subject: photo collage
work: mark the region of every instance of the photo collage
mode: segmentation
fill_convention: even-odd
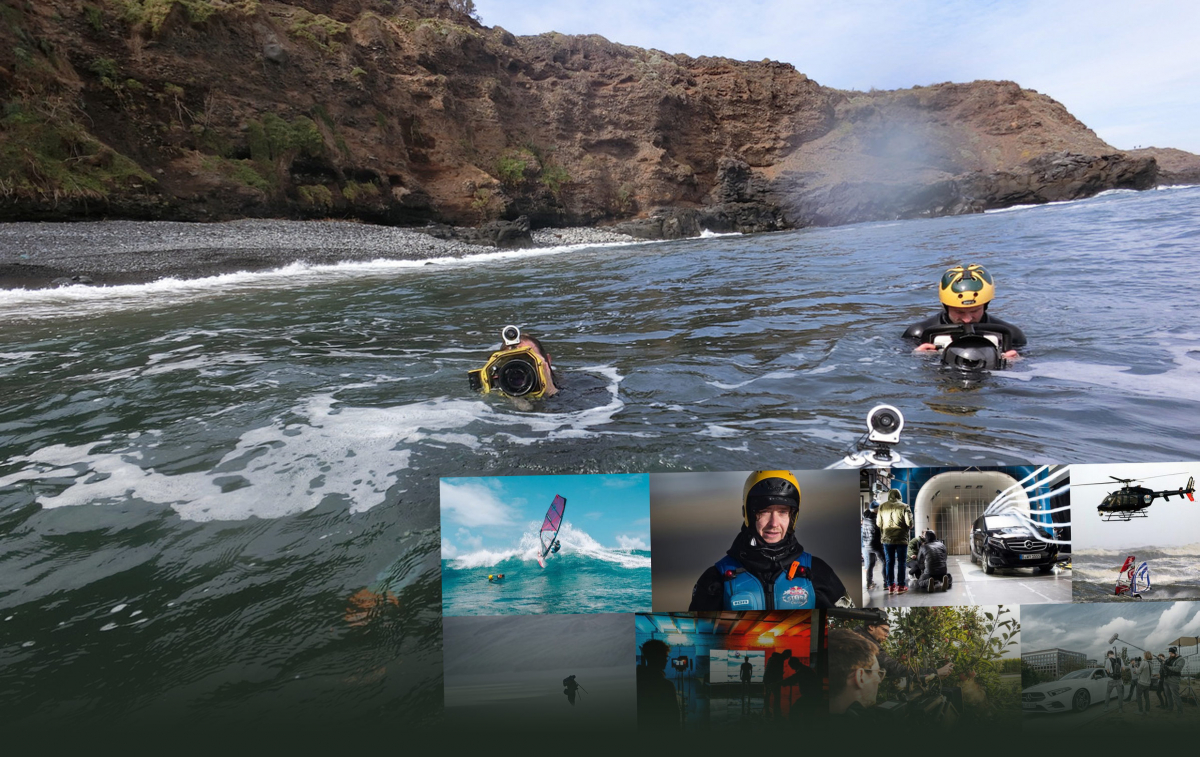
[[[1193,482],[1200,464],[907,466],[888,444],[863,444],[858,466],[843,462],[830,469],[441,478],[445,715],[448,723],[544,726],[548,712],[562,726],[682,733],[770,728],[784,731],[852,721],[927,727],[936,732],[995,725],[1050,733],[1084,728],[1098,721],[1136,728],[1189,729],[1200,723],[1195,683],[1200,676],[1200,574],[1193,569],[1200,537]],[[903,422],[897,410],[884,407],[875,420]]]

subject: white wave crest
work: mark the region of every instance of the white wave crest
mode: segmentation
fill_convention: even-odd
[[[525,445],[548,439],[589,437],[625,406],[617,395],[621,376],[611,367],[584,368],[609,377],[610,401],[604,406],[563,413],[516,413],[482,401],[443,398],[389,408],[367,408],[344,405],[331,394],[316,395],[269,424],[244,432],[217,464],[208,470],[167,474],[146,463],[147,452],[164,444],[162,431],[104,439],[75,446],[53,445],[5,461],[6,467],[18,467],[14,473],[0,477],[0,488],[41,481],[57,493],[40,493],[36,501],[45,508],[110,504],[135,500],[171,507],[183,518],[198,521],[276,518],[310,510],[331,496],[347,499],[351,513],[363,512],[384,502],[390,489],[400,485],[414,455],[423,446],[455,446],[474,451],[499,436]],[[530,436],[518,437],[514,429],[529,428]],[[505,429],[489,434],[489,426]]]

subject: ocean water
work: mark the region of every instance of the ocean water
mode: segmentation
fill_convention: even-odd
[[[1114,589],[1119,569],[1128,555],[1136,556],[1138,564],[1145,560],[1149,565],[1152,590],[1142,594],[1142,601],[1200,600],[1200,545],[1191,545],[1164,549],[1143,546],[1126,550],[1092,550],[1076,551],[1073,555],[1073,580],[1072,589],[1075,601],[1138,601],[1115,595]]]
[[[1083,201],[993,214],[619,246],[511,252],[461,260],[290,266],[278,271],[123,287],[0,292],[0,671],[0,702],[7,717],[34,724],[229,722],[431,722],[442,708],[438,478],[445,476],[824,467],[860,436],[869,407],[884,401],[900,406],[907,419],[900,451],[919,465],[1196,460],[1196,419],[1200,404],[1200,334],[1186,282],[1200,237],[1200,187],[1112,193]],[[994,313],[1024,328],[1031,344],[1014,368],[968,383],[913,354],[898,333],[937,309],[935,283],[944,266],[982,261],[998,278]],[[543,338],[562,377],[563,394],[531,408],[469,392],[465,372],[481,365],[507,322]],[[613,585],[614,564],[580,563],[568,578]],[[240,234],[239,226],[212,226],[214,236]],[[0,243],[17,227],[0,225]]]

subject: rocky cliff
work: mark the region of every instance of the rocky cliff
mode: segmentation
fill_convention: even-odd
[[[534,226],[612,223],[639,236],[678,236],[707,228],[747,231],[968,212],[1012,204],[1076,198],[1114,187],[1147,188],[1159,181],[1160,160],[1171,160],[1170,182],[1199,180],[1200,157],[1177,151],[1118,152],[1052,99],[1009,82],[946,84],[889,92],[844,92],[821,86],[787,64],[690,57],[628,47],[594,36],[516,37],[500,28],[487,28],[459,10],[462,0],[5,0],[0,44],[0,220],[114,217],[214,220],[241,217],[349,217],[377,223],[474,225],[526,216]]]

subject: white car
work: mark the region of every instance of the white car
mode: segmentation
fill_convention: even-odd
[[[1107,692],[1108,678],[1102,668],[1087,668],[1069,673],[1057,680],[1033,686],[1022,690],[1022,708],[1024,712],[1053,712],[1084,711],[1094,702],[1103,701]]]

